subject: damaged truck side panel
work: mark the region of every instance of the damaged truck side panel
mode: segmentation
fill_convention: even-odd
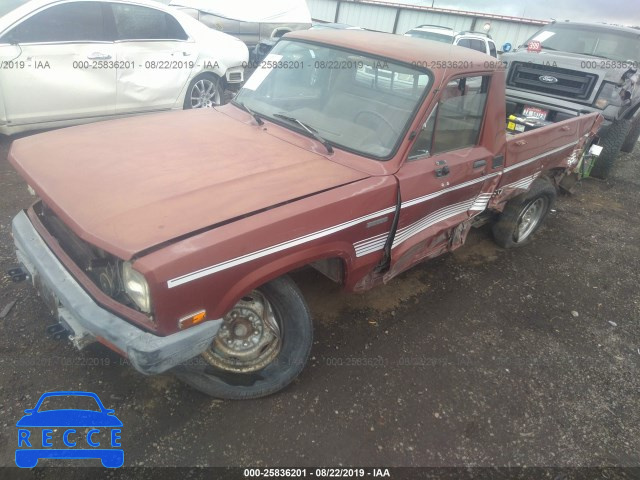
[[[172,368],[179,377],[205,393],[224,398],[253,398],[279,391],[296,377],[306,362],[312,343],[311,318],[301,293],[285,274],[310,264],[349,291],[361,292],[386,282],[417,263],[463,246],[471,226],[490,221],[498,228],[497,242],[510,247],[528,242],[552,206],[556,188],[566,175],[575,175],[601,119],[598,114],[580,116],[515,136],[506,134],[505,70],[493,67],[484,55],[454,46],[426,45],[424,41],[372,33],[315,31],[288,34],[273,52],[286,58],[288,50],[318,49],[314,56],[330,50],[333,55],[373,55],[387,59],[393,66],[364,68],[319,73],[307,87],[320,88],[325,74],[328,96],[339,94],[351,102],[365,101],[369,123],[349,125],[352,132],[373,133],[378,97],[364,98],[382,78],[393,78],[399,89],[396,95],[388,79],[383,94],[403,105],[413,98],[405,126],[388,124],[398,131],[396,148],[385,162],[336,144],[331,150],[308,131],[240,103],[279,81],[280,72],[265,72],[263,85],[241,91],[235,103],[209,111],[180,112],[85,126],[16,141],[9,159],[42,200],[14,219],[17,255],[33,280],[50,267],[66,271],[64,286],[51,281],[42,287],[55,299],[53,310],[81,347],[94,338],[130,359],[142,373],[158,373]],[[411,70],[410,60],[425,54],[438,61],[464,60],[486,68]],[[85,317],[97,309],[108,314],[108,323],[99,325]],[[119,160],[109,169],[109,152],[100,148],[107,138]],[[290,82],[304,81],[306,72],[286,71]],[[308,108],[323,104],[288,98],[276,108],[300,101]],[[86,179],[84,184],[59,185],[59,178]],[[91,151],[94,160],[79,161]],[[191,142],[179,142],[187,131]],[[117,193],[111,205],[101,206]]]

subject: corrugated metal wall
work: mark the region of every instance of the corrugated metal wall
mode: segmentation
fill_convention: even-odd
[[[312,19],[327,22],[334,22],[335,18],[338,1],[334,0],[307,0],[307,4],[311,12]]]
[[[507,41],[514,46],[520,45],[538,30],[541,26],[505,20],[489,19],[481,16],[457,15],[452,13],[432,12],[412,9],[406,6],[381,6],[348,1],[341,2],[337,0],[307,0],[313,19],[318,21],[347,23],[369,29],[392,33],[397,19],[396,33],[404,33],[417,25],[426,24],[440,25],[452,28],[457,31],[470,30],[475,26],[475,30],[481,31],[486,22],[492,24],[489,32],[500,49]]]
[[[424,24],[437,25],[451,28],[457,31],[470,30],[473,22],[473,17],[458,16],[440,13],[433,13],[410,10],[401,10],[397,28],[397,33],[404,33],[418,25]]]
[[[386,32],[392,32],[395,20],[395,9],[385,7],[360,4],[353,2],[345,3],[341,4],[339,15],[339,22],[353,24],[364,28]]]

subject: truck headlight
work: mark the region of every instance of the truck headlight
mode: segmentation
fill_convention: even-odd
[[[151,313],[151,303],[148,285],[143,275],[135,270],[130,262],[124,262],[122,268],[122,276],[125,292],[144,313]]]
[[[630,94],[628,91],[614,83],[608,82],[604,82],[597,98],[593,105],[602,110],[606,109],[610,105],[620,107],[626,104],[630,98]]]

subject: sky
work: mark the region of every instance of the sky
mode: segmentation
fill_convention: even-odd
[[[640,26],[640,0],[506,0],[434,0],[434,7],[447,8],[532,18],[541,19],[549,19],[598,22],[614,23],[633,26]],[[432,0],[397,0],[398,2],[431,6]]]

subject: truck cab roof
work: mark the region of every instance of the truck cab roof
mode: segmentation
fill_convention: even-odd
[[[288,33],[283,39],[299,40],[336,46],[344,49],[356,51],[413,65],[446,61],[464,61],[476,65],[469,70],[475,70],[487,61],[487,56],[480,52],[470,49],[458,47],[452,44],[445,44],[407,36],[356,30],[308,30]]]

